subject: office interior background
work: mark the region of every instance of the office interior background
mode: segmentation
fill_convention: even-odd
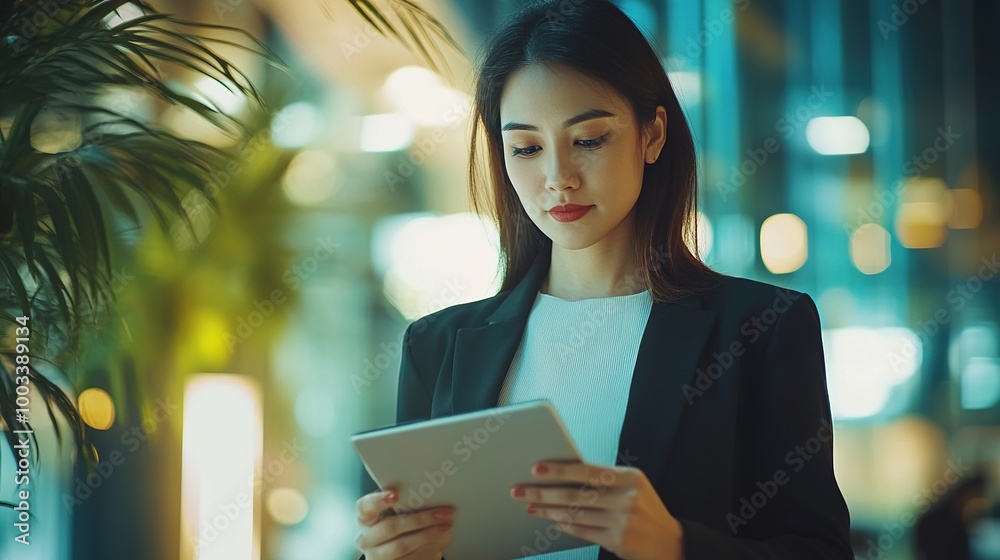
[[[495,228],[471,214],[466,191],[473,63],[484,38],[519,1],[420,0],[421,15],[399,0],[372,2],[394,24],[395,36],[361,3],[333,0],[184,0],[150,5],[181,20],[234,27],[247,35],[206,27],[197,32],[234,43],[212,44],[256,89],[226,88],[203,72],[161,61],[163,83],[232,117],[230,132],[187,106],[165,102],[148,88],[105,85],[85,98],[155,128],[224,152],[227,164],[209,168],[200,189],[184,189],[162,223],[134,192],[136,217],[101,195],[107,227],[113,300],[96,310],[73,353],[33,334],[34,364],[74,402],[86,427],[87,447],[79,448],[65,418],[60,440],[40,398],[30,405],[38,456],[27,487],[14,484],[18,462],[10,447],[0,448],[0,499],[17,506],[19,489],[30,489],[30,546],[15,541],[19,511],[0,508],[0,558],[41,560],[94,559],[272,559],[357,558],[355,504],[360,491],[361,466],[348,435],[393,423],[402,331],[410,322],[441,308],[494,295],[498,287]],[[696,138],[700,169],[698,252],[713,269],[807,292],[819,303],[835,434],[836,474],[850,508],[857,558],[915,559],[915,519],[951,500],[967,525],[974,559],[1000,558],[1000,339],[998,286],[1000,146],[1000,75],[996,63],[1000,3],[983,0],[617,0],[658,49]],[[30,131],[32,149],[53,155],[87,148],[90,113],[43,110]],[[44,36],[78,2],[42,2],[16,30],[24,37]],[[9,81],[0,100],[0,130],[8,144],[23,98]],[[137,5],[126,4],[101,20],[111,28],[144,17]],[[15,323],[3,323],[1,346],[13,365]],[[4,307],[13,315],[18,299],[4,287]],[[32,332],[46,333],[39,310]]]

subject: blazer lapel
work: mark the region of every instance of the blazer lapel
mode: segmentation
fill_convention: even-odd
[[[548,269],[550,254],[543,250],[522,279],[511,291],[504,301],[487,319],[487,325],[457,329],[454,356],[452,414],[458,414],[497,406],[500,391],[524,332],[528,316]]]
[[[637,467],[650,476],[663,465],[686,404],[683,386],[692,382],[698,359],[716,317],[716,313],[701,309],[701,298],[689,297],[676,302],[654,303],[642,337],[630,387],[625,418],[618,446],[619,452],[616,464]],[[549,266],[550,254],[544,250],[521,281],[482,326],[462,328],[457,331],[454,356],[452,414],[458,414],[497,406],[500,391],[524,332],[528,316]]]
[[[616,465],[639,467],[651,480],[657,480],[657,473],[665,463],[667,454],[687,403],[683,385],[692,383],[698,360],[716,318],[716,312],[701,309],[701,299],[693,296],[674,302],[654,303],[642,337],[630,388],[626,413],[619,442],[619,450]]]

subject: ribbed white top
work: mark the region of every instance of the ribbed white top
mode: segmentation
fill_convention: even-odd
[[[560,416],[585,462],[608,466],[616,465],[618,446],[625,415],[631,381],[640,343],[652,306],[651,292],[647,290],[637,294],[569,300],[542,293],[538,293],[527,321],[524,334],[501,389],[498,406],[540,399],[548,399]],[[540,555],[532,558],[550,560],[597,560],[600,546],[594,546]]]

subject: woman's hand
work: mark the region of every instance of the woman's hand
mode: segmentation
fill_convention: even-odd
[[[682,527],[666,508],[646,476],[641,470],[631,467],[608,467],[578,462],[545,461],[536,464],[531,472],[539,484],[526,483],[513,486],[511,496],[528,504],[528,513],[537,517],[551,519],[566,533],[598,544],[625,560],[683,560]],[[552,484],[560,484],[556,487],[546,487]]]
[[[367,494],[357,501],[356,506],[360,531],[356,540],[356,547],[363,552],[366,560],[441,560],[443,550],[452,540],[451,522],[454,507],[438,507],[415,512],[398,514],[389,509],[398,499],[398,493],[388,489]]]

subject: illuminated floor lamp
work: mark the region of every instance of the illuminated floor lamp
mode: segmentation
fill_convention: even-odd
[[[260,560],[260,477],[263,433],[260,390],[255,382],[242,375],[226,374],[195,374],[186,384],[184,393],[183,422],[181,521],[181,560]]]

